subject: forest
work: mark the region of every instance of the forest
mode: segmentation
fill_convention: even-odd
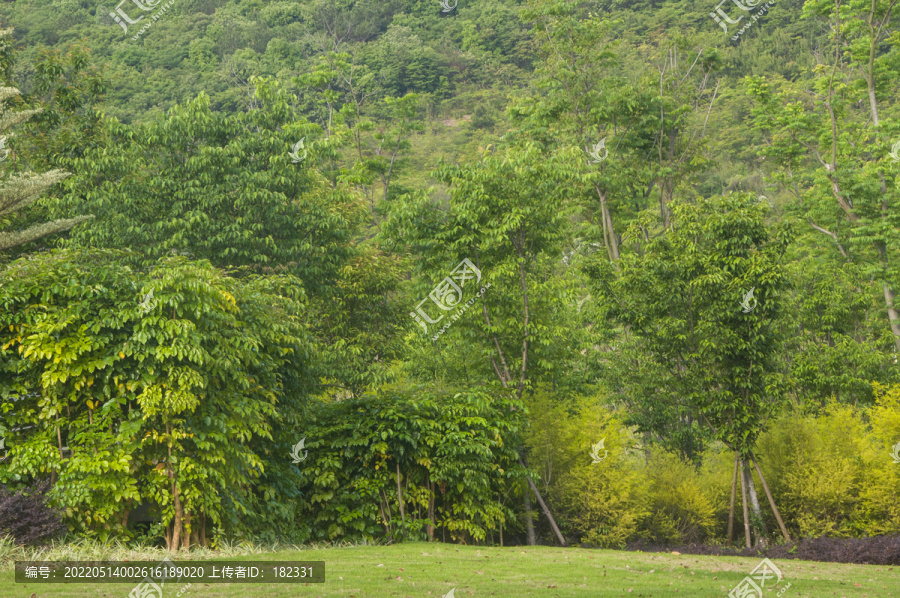
[[[240,542],[434,542],[476,545],[623,547],[731,544],[756,550],[804,539],[896,537],[900,534],[900,43],[898,0],[718,3],[711,0],[383,0],[127,0],[18,0],[0,7],[0,532],[28,545],[64,538],[155,545],[176,553]]]

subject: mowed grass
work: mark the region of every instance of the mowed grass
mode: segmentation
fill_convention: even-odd
[[[741,557],[716,557],[548,547],[520,547],[492,548],[420,543],[406,543],[397,545],[281,551],[230,557],[226,560],[301,560],[326,562],[326,582],[322,584],[208,584],[197,581],[179,595],[184,598],[274,598],[319,597],[364,598],[377,597],[440,598],[453,589],[455,598],[480,597],[596,597],[601,596],[648,597],[724,598],[762,559]],[[784,560],[775,562],[785,577],[773,590],[766,587],[765,596],[824,598],[900,598],[900,567],[853,565]],[[10,566],[0,572],[0,594],[3,598],[88,597],[127,598],[134,584],[16,584]],[[167,583],[162,597],[176,598],[185,585]],[[792,586],[780,594],[789,581]]]

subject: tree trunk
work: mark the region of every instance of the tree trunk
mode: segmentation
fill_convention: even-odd
[[[189,551],[191,542],[191,535],[193,531],[191,528],[191,515],[190,510],[186,510],[184,516],[184,528],[182,548],[185,551]]]
[[[526,542],[528,546],[536,546],[536,539],[532,516],[532,505],[528,488],[525,492],[524,502],[526,522]]]
[[[756,548],[765,547],[766,543],[767,531],[763,519],[756,491],[748,461],[746,459],[742,461],[742,468],[747,480],[747,489],[749,497],[749,501],[754,517],[754,522],[760,527],[756,531]]]
[[[503,520],[502,515],[499,521],[499,532],[500,546],[503,547]],[[499,494],[498,495],[498,501],[501,507],[502,507],[502,500]]]
[[[199,530],[199,541],[201,546],[208,549],[209,545],[206,534],[207,518],[205,512],[201,516],[201,524]]]
[[[751,457],[772,509],[786,542],[792,542],[787,531],[775,502],[755,457]]]
[[[606,192],[598,187],[595,187],[599,197],[601,206],[601,213],[602,229],[604,234],[604,238],[610,259],[614,263],[619,260],[619,252],[617,239],[614,230],[607,202],[607,196]]]
[[[668,206],[671,202],[672,198],[672,190],[673,184],[671,180],[666,179],[663,183],[660,184],[660,206],[663,228],[668,230],[670,223],[670,219]]]
[[[742,505],[745,534],[745,544],[746,548],[751,548],[750,527],[748,509],[748,504],[745,480],[745,476],[741,470],[740,481],[741,485]]]
[[[382,488],[381,492],[384,502],[384,508],[382,511],[382,518],[385,522],[386,529],[389,537],[392,542],[393,540],[393,532],[391,524],[392,516],[389,506],[388,500],[386,494]]]
[[[399,468],[399,461],[396,464],[396,479],[398,494],[399,507],[401,516],[401,520],[403,524],[405,530],[405,512],[403,499],[401,485],[401,476]]]
[[[172,549],[172,552],[178,551],[181,540],[183,514],[183,510],[176,483],[172,482],[173,501],[175,512],[175,516],[173,524]]]
[[[181,535],[182,519],[183,513],[177,486],[177,481],[174,469],[172,467],[172,449],[170,444],[167,449],[168,459],[166,462],[166,471],[171,481],[173,504],[175,512],[174,519],[172,526],[172,535],[169,550],[172,552],[178,551],[180,545]],[[172,438],[172,428],[171,423],[166,422],[166,427],[167,437]]]
[[[567,543],[558,527],[552,514],[543,499],[538,489],[530,478],[526,476],[526,479],[536,498],[543,512],[547,518],[553,531],[561,545],[562,546],[567,546]],[[527,463],[524,458],[522,449],[520,446],[519,453],[519,461],[521,465],[527,469]]]
[[[430,473],[426,479],[426,485],[429,491],[428,505],[427,510],[427,517],[429,522],[426,526],[426,532],[430,542],[434,542],[434,531],[435,527],[434,510],[435,495],[434,494],[434,485],[430,478]]]
[[[737,481],[739,469],[739,461],[736,454],[735,458],[731,491],[728,524],[728,545],[731,546],[733,541],[734,511]]]
[[[379,510],[383,524],[385,528],[385,535],[387,538],[390,534],[390,531],[384,510],[383,503],[379,500]]]
[[[895,294],[888,284],[884,283],[883,288],[887,311],[890,325],[894,339],[896,348],[900,351],[900,317],[895,306]]]
[[[558,540],[563,547],[567,546],[567,542],[558,527],[549,509],[543,500],[539,491],[530,478],[528,478],[527,481],[537,500],[541,508],[548,520],[552,529]]]

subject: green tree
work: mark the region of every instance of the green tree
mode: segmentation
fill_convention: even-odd
[[[493,375],[518,401],[535,380],[550,379],[557,374],[559,352],[572,351],[561,342],[567,333],[560,314],[572,303],[571,283],[553,274],[560,261],[562,243],[569,229],[569,192],[558,184],[559,173],[566,171],[570,156],[545,155],[535,144],[508,147],[503,155],[484,156],[481,162],[464,166],[442,164],[434,174],[450,187],[448,205],[442,210],[424,193],[399,201],[383,231],[384,239],[413,246],[423,257],[417,268],[432,280],[443,280],[454,266],[467,258],[480,272],[481,288],[491,285],[469,314],[438,315],[433,305],[422,309],[433,312],[423,319],[432,324],[446,325],[459,318],[452,330],[468,349],[468,354],[481,356],[479,378],[488,379]],[[531,486],[560,543],[566,544],[540,494],[529,478]],[[438,352],[444,330],[425,327]],[[533,533],[529,533],[529,543],[535,543]],[[423,283],[421,296],[428,294]],[[476,276],[469,270],[470,281]]]
[[[68,172],[58,169],[39,174],[27,172],[12,175],[0,184],[0,227],[7,230],[0,230],[0,252],[4,252],[53,234],[70,230],[80,223],[90,219],[91,215],[82,215],[70,218],[59,218],[49,222],[28,224],[22,212],[37,201],[46,190],[69,176]],[[0,133],[5,133],[12,127],[24,122],[40,111],[36,110],[12,111],[4,107],[0,117]],[[16,88],[0,87],[0,104],[21,94]],[[11,134],[0,136],[0,159],[5,159],[12,151],[4,146]]]
[[[480,542],[512,516],[505,499],[524,474],[516,452],[525,415],[508,396],[477,390],[454,391],[435,385],[395,385],[382,388],[375,394],[334,402],[316,402],[311,405],[310,418],[301,435],[307,437],[308,459],[298,466],[303,471],[302,510],[314,528],[314,537],[329,541],[338,538],[372,539],[378,536],[434,539],[436,528],[443,528],[453,540]]]
[[[202,95],[187,105],[175,107],[156,124],[132,127],[108,120],[111,143],[85,151],[85,156],[71,160],[73,176],[66,181],[67,194],[60,209],[90,211],[98,217],[71,237],[73,247],[129,248],[151,261],[174,251],[224,267],[249,266],[258,272],[289,271],[299,276],[311,291],[323,288],[335,279],[337,270],[346,258],[353,208],[345,191],[331,188],[311,165],[317,153],[313,145],[304,161],[295,164],[289,154],[297,138],[314,136],[317,126],[295,121],[288,105],[277,95],[269,101],[262,95],[260,108],[232,118],[212,111],[208,96]]]
[[[641,253],[622,256],[618,273],[608,265],[596,268],[601,296],[611,304],[611,313],[635,336],[637,349],[624,365],[625,392],[634,411],[633,421],[641,430],[657,435],[689,457],[696,457],[697,441],[694,421],[710,425],[714,437],[733,450],[742,467],[742,487],[746,483],[756,522],[762,522],[749,468],[757,438],[783,401],[783,385],[774,365],[782,342],[777,324],[782,308],[782,294],[788,282],[781,258],[791,239],[790,229],[784,225],[768,230],[763,221],[765,206],[750,196],[734,194],[725,198],[674,203],[671,231],[646,242]],[[669,418],[676,416],[686,424],[674,433]],[[763,541],[763,530],[757,530],[757,542]]]
[[[900,316],[895,296],[900,283],[900,210],[896,209],[900,196],[900,170],[891,158],[891,147],[900,131],[895,102],[890,101],[897,72],[898,38],[890,33],[899,22],[893,1],[854,1],[847,3],[820,0],[803,5],[805,17],[827,19],[830,29],[827,51],[822,54],[824,62],[816,67],[814,81],[797,90],[794,85],[768,82],[762,78],[748,78],[747,86],[754,101],[753,126],[765,134],[765,145],[759,150],[769,161],[773,177],[791,196],[810,228],[826,236],[829,247],[857,266],[879,286],[896,349],[900,353]]]
[[[50,474],[57,479],[52,494],[78,532],[105,538],[125,532],[130,510],[146,501],[161,518],[156,530],[171,551],[208,541],[207,531],[231,535],[248,532],[243,520],[267,520],[271,530],[294,523],[290,496],[274,496],[256,484],[271,462],[282,460],[286,450],[277,431],[281,424],[296,426],[312,384],[307,372],[313,351],[298,316],[305,308],[298,280],[287,277],[230,277],[203,262],[191,263],[180,257],[162,259],[146,274],[124,266],[125,255],[108,251],[57,251],[17,260],[0,274],[0,395],[4,400],[0,417],[11,456],[0,468],[0,479],[5,482]]]

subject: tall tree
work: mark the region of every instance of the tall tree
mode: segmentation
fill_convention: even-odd
[[[48,222],[27,225],[22,212],[37,201],[47,189],[68,177],[69,173],[59,169],[55,169],[47,172],[38,174],[27,172],[12,175],[0,184],[0,226],[8,230],[0,230],[0,251],[5,251],[56,233],[67,231],[91,217],[90,215],[83,215],[70,218],[61,218]],[[24,122],[40,111],[38,110],[11,111],[4,106],[0,115],[0,134],[5,133],[12,127]],[[9,87],[0,87],[0,104],[20,95],[19,90]],[[0,135],[0,160],[7,158],[13,152],[4,146],[11,134]]]
[[[418,194],[397,205],[383,233],[414,247],[426,257],[419,263],[422,273],[439,280],[448,274],[446,267],[467,258],[481,273],[481,288],[490,280],[491,286],[473,308],[478,314],[464,314],[455,323],[467,346],[477,347],[487,369],[519,401],[535,379],[551,379],[559,362],[556,358],[566,331],[560,316],[572,302],[572,283],[553,274],[562,256],[562,243],[569,231],[571,196],[566,187],[558,184],[560,176],[571,176],[572,152],[549,156],[533,144],[506,148],[502,154],[484,156],[480,162],[463,166],[442,164],[434,174],[449,187],[450,198],[446,209],[440,209],[427,194]],[[423,319],[433,326],[425,332],[438,338],[439,328],[456,317],[448,311],[463,299],[447,286],[440,286],[450,294],[441,294],[443,305],[426,305]],[[566,544],[536,486],[528,481],[560,543]]]
[[[846,260],[859,266],[880,288],[888,323],[900,353],[900,307],[896,303],[896,293],[900,285],[900,209],[900,173],[891,157],[892,145],[900,132],[900,124],[892,101],[897,74],[898,38],[893,34],[900,18],[896,0],[849,1],[818,0],[804,5],[805,16],[825,18],[830,26],[829,41],[817,55],[816,80],[801,89],[786,83],[770,83],[762,78],[749,78],[748,89],[755,102],[752,125],[765,134],[765,144],[760,151],[770,161],[773,178],[791,194],[810,227],[826,238],[828,245]],[[775,85],[782,85],[784,89],[776,93]]]
[[[0,274],[0,396],[20,398],[0,405],[0,428],[10,432],[11,459],[0,470],[0,481],[52,472],[60,478],[52,494],[59,504],[72,511],[71,523],[81,532],[102,538],[125,531],[130,510],[145,500],[159,506],[167,547],[172,551],[205,542],[207,523],[233,531],[245,530],[242,519],[265,512],[273,520],[291,524],[292,504],[276,504],[256,482],[271,464],[284,476],[295,477],[281,465],[284,429],[296,427],[311,386],[307,370],[312,349],[299,315],[305,311],[305,297],[296,279],[274,276],[233,278],[203,262],[189,262],[182,257],[163,257],[148,274],[126,266],[121,252],[90,250],[56,250],[17,260]]]
[[[781,342],[776,324],[781,308],[780,295],[788,282],[780,259],[791,238],[789,226],[768,229],[762,220],[766,208],[753,197],[734,195],[719,199],[699,200],[694,204],[675,201],[670,231],[646,243],[642,253],[623,256],[617,273],[610,267],[597,271],[600,295],[611,304],[613,315],[637,336],[639,352],[631,356],[641,365],[634,368],[627,391],[639,416],[637,422],[642,430],[658,434],[667,434],[668,424],[655,416],[661,406],[676,405],[711,427],[715,438],[730,446],[740,461],[756,523],[762,520],[749,469],[757,439],[781,403],[780,375],[773,368]],[[762,541],[765,535],[758,529],[757,540]]]

